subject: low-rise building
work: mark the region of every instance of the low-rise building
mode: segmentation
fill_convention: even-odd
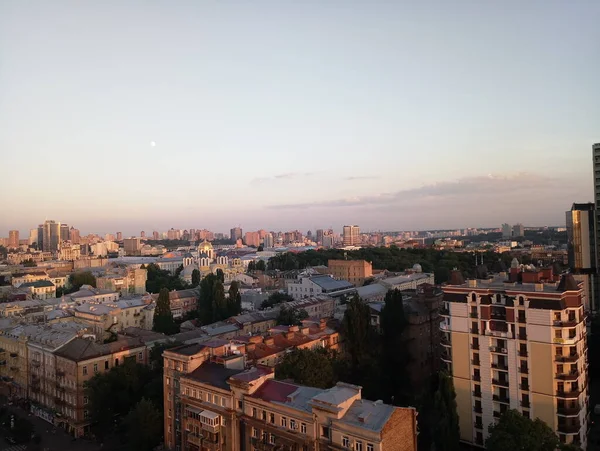
[[[171,312],[174,318],[179,318],[197,309],[198,295],[198,289],[187,289],[185,290],[173,290],[169,292],[169,299]],[[155,303],[158,299],[159,294],[152,294],[151,297]]]
[[[301,299],[282,303],[282,308],[292,308],[306,311],[309,317],[318,319],[323,318],[328,318],[333,317],[337,303],[336,299],[327,295],[316,295]]]
[[[326,294],[332,297],[337,297],[348,294],[354,293],[356,289],[350,282],[343,280],[337,280],[328,275],[318,275],[309,277],[301,277],[296,280],[289,281],[287,285],[288,292],[293,298],[297,300],[321,294]]]
[[[96,285],[98,289],[105,290],[113,292],[117,292],[123,295],[143,294],[146,293],[147,269],[131,266],[130,266],[126,268],[120,268],[111,270],[109,273],[101,275],[96,278]]]
[[[40,299],[42,300],[56,297],[56,287],[51,281],[47,280],[36,280],[38,281],[24,283],[19,286],[19,289],[27,291],[33,299]]]
[[[329,260],[327,266],[332,276],[337,279],[349,281],[349,282],[358,287],[363,285],[366,279],[372,277],[373,273],[371,263],[364,260]]]

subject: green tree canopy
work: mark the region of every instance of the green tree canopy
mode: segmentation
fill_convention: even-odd
[[[289,325],[287,326],[295,325],[301,325],[303,320],[308,318],[308,314],[305,309],[301,309],[286,307],[282,307],[277,318],[277,325]]]
[[[24,267],[37,267],[37,263],[32,259],[31,258],[26,260],[22,263]]]
[[[160,269],[160,267],[154,263],[150,263],[146,267],[147,272],[146,289],[149,293],[158,293],[162,288],[166,288],[169,290],[179,290],[187,288],[188,286],[179,276],[179,268],[177,273],[173,275],[168,271]]]
[[[227,311],[228,309],[227,315],[228,317],[235,316],[241,313],[242,308],[241,307],[241,294],[239,290],[239,281],[232,281],[228,293],[228,298],[227,302],[228,306]]]
[[[179,330],[178,326],[174,322],[172,313],[170,307],[169,290],[166,288],[162,288],[160,292],[157,300],[153,318],[153,331],[170,335],[178,332]]]
[[[516,410],[507,410],[501,417],[499,421],[496,425],[492,424],[489,428],[489,436],[485,444],[487,451],[493,451],[521,450],[534,451],[555,451],[559,446],[559,440],[550,427],[540,419],[532,420],[523,416]]]
[[[433,439],[436,451],[457,451],[460,449],[459,442],[460,438],[459,421],[457,410],[456,395],[451,377],[446,372],[440,372],[438,379],[438,387],[434,396],[434,404]]]
[[[163,418],[162,414],[151,401],[142,398],[127,415],[124,421],[125,428],[129,433],[127,435],[128,449],[135,451],[151,451],[160,443],[162,434],[163,424]]]
[[[197,268],[192,271],[191,280],[192,287],[196,287],[200,284],[201,276],[200,272]]]
[[[335,355],[322,348],[314,350],[306,349],[295,349],[291,352],[286,354],[280,364],[276,366],[275,373],[276,378],[281,380],[286,379],[290,379],[299,384],[322,388],[331,388],[337,381],[334,365]]]
[[[264,260],[257,260],[255,264],[255,270],[260,271],[265,271],[266,269],[266,265]]]
[[[222,269],[218,268],[216,271],[216,276],[218,280],[222,283],[226,282],[225,281],[225,278],[224,273]]]
[[[69,283],[71,287],[71,291],[75,291],[79,290],[82,285],[89,285],[96,288],[96,279],[93,274],[89,271],[83,271],[81,272],[75,272],[69,276]]]
[[[261,309],[271,308],[274,306],[283,302],[289,302],[295,300],[292,296],[286,293],[279,292],[275,292],[268,296],[270,297],[261,303]]]

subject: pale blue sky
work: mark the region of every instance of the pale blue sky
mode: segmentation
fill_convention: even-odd
[[[0,182],[0,237],[13,227],[25,231],[47,218],[76,225],[84,232],[122,231],[127,234],[156,229],[204,227],[222,232],[239,223],[245,229],[304,229],[357,223],[364,229],[415,229],[497,225],[505,221],[529,224],[561,224],[571,203],[592,200],[591,145],[600,140],[600,1],[429,1],[417,2],[316,0],[310,1],[14,1],[0,2],[0,146],[4,170]]]

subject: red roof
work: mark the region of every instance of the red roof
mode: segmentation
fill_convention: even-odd
[[[273,380],[269,380],[262,384],[262,386],[251,396],[270,402],[286,402],[289,396],[297,390],[299,386],[279,381]]]

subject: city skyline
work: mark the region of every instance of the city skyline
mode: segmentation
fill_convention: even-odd
[[[510,2],[487,4],[433,2],[423,5],[348,2],[343,5],[262,1],[251,5],[181,2],[177,8],[144,2],[90,4],[34,2],[0,5],[0,49],[5,63],[0,78],[0,120],[6,125],[0,139],[6,166],[16,168],[28,160],[26,182],[21,171],[8,171],[0,181],[3,210],[0,232],[17,229],[22,233],[51,217],[90,232],[156,230],[187,224],[225,232],[240,222],[243,228],[310,229],[357,223],[365,230],[399,230],[494,227],[506,221],[528,225],[560,225],[570,204],[594,199],[590,147],[600,140],[596,128],[600,110],[600,92],[596,89],[598,28],[594,24],[600,8],[597,2]]]

